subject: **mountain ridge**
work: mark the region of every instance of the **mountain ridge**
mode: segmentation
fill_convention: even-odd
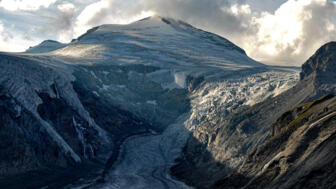
[[[94,27],[83,34],[76,39],[73,39],[72,42],[80,41],[80,39],[81,39],[87,35],[96,31],[101,28],[108,27],[112,28],[115,27],[122,27],[136,25],[146,22],[155,22],[154,26],[150,26],[153,27],[157,27],[161,25],[162,27],[162,23],[164,23],[168,25],[170,25],[175,28],[180,28],[181,30],[181,26],[184,27],[189,28],[196,31],[202,32],[213,35],[212,33],[196,28],[189,24],[183,21],[174,19],[168,17],[164,17],[156,15],[154,16],[150,16],[137,21],[135,21],[129,24],[124,25],[116,24],[105,24],[98,26]],[[214,35],[217,37],[225,41],[228,41],[232,46],[234,48],[238,51],[243,52],[241,53],[246,54],[245,51],[227,39],[224,38],[218,35]]]
[[[328,74],[323,72],[329,72],[327,71],[334,72],[335,72],[335,67],[334,63],[336,60],[335,56],[336,57],[335,53],[336,49],[336,42],[332,41],[332,42],[327,43],[320,47],[314,54],[314,55],[309,58],[302,66],[302,71],[300,75],[301,79],[302,80],[309,76],[315,72],[317,72],[316,75],[323,74],[323,75]]]
[[[24,52],[27,53],[45,53],[50,52],[64,47],[68,44],[61,43],[57,41],[53,40],[46,40],[44,41],[43,41],[39,44],[35,46],[31,47],[30,47]]]

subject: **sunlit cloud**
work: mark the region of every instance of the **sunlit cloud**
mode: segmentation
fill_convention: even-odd
[[[5,51],[18,52],[26,50],[26,47],[31,45],[34,44],[34,40],[29,36],[19,35],[14,35],[6,30],[6,29],[1,21],[0,22],[0,51]]]
[[[43,7],[46,8],[55,3],[58,0],[1,0],[0,3],[0,7],[10,11],[15,11],[20,10],[31,11],[38,10],[38,9]]]
[[[147,11],[137,10],[135,5],[126,4],[130,2],[126,0],[125,1],[109,0],[101,0],[91,4],[86,7],[78,16],[74,25],[74,32],[76,37],[83,33],[89,29],[95,26],[105,24],[127,24],[135,21],[139,19],[153,15],[153,11]]]
[[[257,33],[249,40],[248,44],[242,44],[252,57],[261,60],[269,62],[274,60],[274,63],[286,64],[294,64],[301,63],[317,49],[323,44],[331,40],[336,40],[335,29],[335,23],[334,16],[336,12],[336,7],[334,3],[329,2],[322,0],[289,0],[276,10],[274,14],[264,12],[258,17],[254,17],[252,23],[258,27]]]

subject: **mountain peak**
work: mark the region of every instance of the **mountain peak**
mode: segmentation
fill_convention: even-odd
[[[118,52],[118,58],[122,55],[128,57],[138,56],[142,58],[148,54],[155,54],[155,59],[161,59],[157,62],[163,62],[164,57],[171,60],[176,64],[185,57],[186,53],[194,59],[192,62],[188,61],[187,63],[196,65],[200,63],[205,64],[218,65],[225,66],[230,65],[263,66],[263,65],[251,59],[246,55],[245,51],[230,41],[218,35],[197,28],[185,22],[176,19],[158,16],[151,16],[129,24],[125,25],[108,24],[95,27],[89,30],[78,38],[74,40],[65,48],[55,52],[60,55],[65,55],[74,54],[78,57],[88,56],[91,53],[90,57],[111,57]],[[157,64],[152,56],[150,62]],[[204,59],[205,56],[211,59],[211,61]],[[123,49],[132,49],[132,51],[126,51]],[[135,56],[134,51],[137,52]]]
[[[168,17],[165,17],[157,15],[155,15],[147,17],[133,23],[142,22],[146,22],[144,21],[151,22],[159,22],[164,23],[169,25],[173,25],[174,24],[187,26],[193,28],[194,28],[193,26],[181,20]]]
[[[54,40],[46,40],[44,41],[40,44],[54,43],[59,44],[63,44],[59,42]]]
[[[317,50],[314,55],[307,60],[302,66],[302,71],[300,75],[301,79],[302,80],[310,76],[312,76],[316,78],[317,79],[326,78],[324,77],[331,76],[335,75],[331,73],[336,73],[336,42],[329,42]],[[331,79],[336,80],[336,77]],[[329,81],[330,77],[328,80],[323,80],[325,81]]]
[[[158,15],[151,15],[153,16],[149,16],[144,18],[134,22],[140,22],[144,21],[153,20],[155,19],[160,20],[162,18],[164,18]]]
[[[67,45],[54,40],[46,40],[37,45],[32,47],[28,47],[30,48],[26,50],[26,53],[44,53],[49,52],[62,48],[66,46]]]

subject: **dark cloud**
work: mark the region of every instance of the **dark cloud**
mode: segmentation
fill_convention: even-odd
[[[75,16],[75,9],[73,5],[69,4],[65,4],[63,5],[59,5],[59,10],[57,19],[55,21],[56,26],[61,30],[65,31],[71,29],[73,24],[73,20]]]
[[[75,7],[73,4],[69,3],[65,3],[54,7],[54,14],[52,17],[48,18],[48,21],[40,28],[40,32],[50,39],[59,40],[63,42],[67,42],[71,40],[73,35],[74,19],[75,21],[76,15]]]

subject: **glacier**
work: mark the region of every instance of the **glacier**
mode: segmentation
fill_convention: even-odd
[[[42,101],[37,92],[44,92],[55,98],[61,97],[65,99],[78,114],[88,122],[90,127],[97,131],[104,146],[112,146],[114,136],[100,126],[88,111],[73,86],[76,82],[100,99],[106,99],[122,109],[126,110],[137,116],[142,118],[151,125],[150,133],[131,136],[122,143],[118,159],[113,165],[104,179],[105,183],[96,183],[97,178],[82,180],[69,184],[66,188],[190,188],[183,183],[175,180],[169,176],[169,168],[174,164],[189,136],[201,121],[205,120],[224,112],[228,116],[240,107],[253,105],[271,96],[275,96],[295,85],[299,78],[299,72],[298,68],[267,66],[249,58],[243,50],[224,38],[198,29],[186,23],[173,19],[154,16],[126,25],[104,25],[93,28],[83,35],[63,47],[46,50],[43,46],[36,48],[33,53],[28,51],[23,53],[0,53],[0,82],[8,91],[12,95],[29,110],[34,113],[45,126],[50,136],[58,141],[60,147],[77,162],[86,158],[85,154],[93,152],[84,152],[83,158],[76,154],[62,137],[38,115],[37,108]],[[87,144],[81,130],[85,129],[72,117],[77,133],[78,139],[83,145],[92,148],[91,144]],[[57,86],[55,91],[50,87],[53,83]],[[107,161],[108,155],[104,155],[103,160]],[[105,151],[111,150],[106,147]]]

